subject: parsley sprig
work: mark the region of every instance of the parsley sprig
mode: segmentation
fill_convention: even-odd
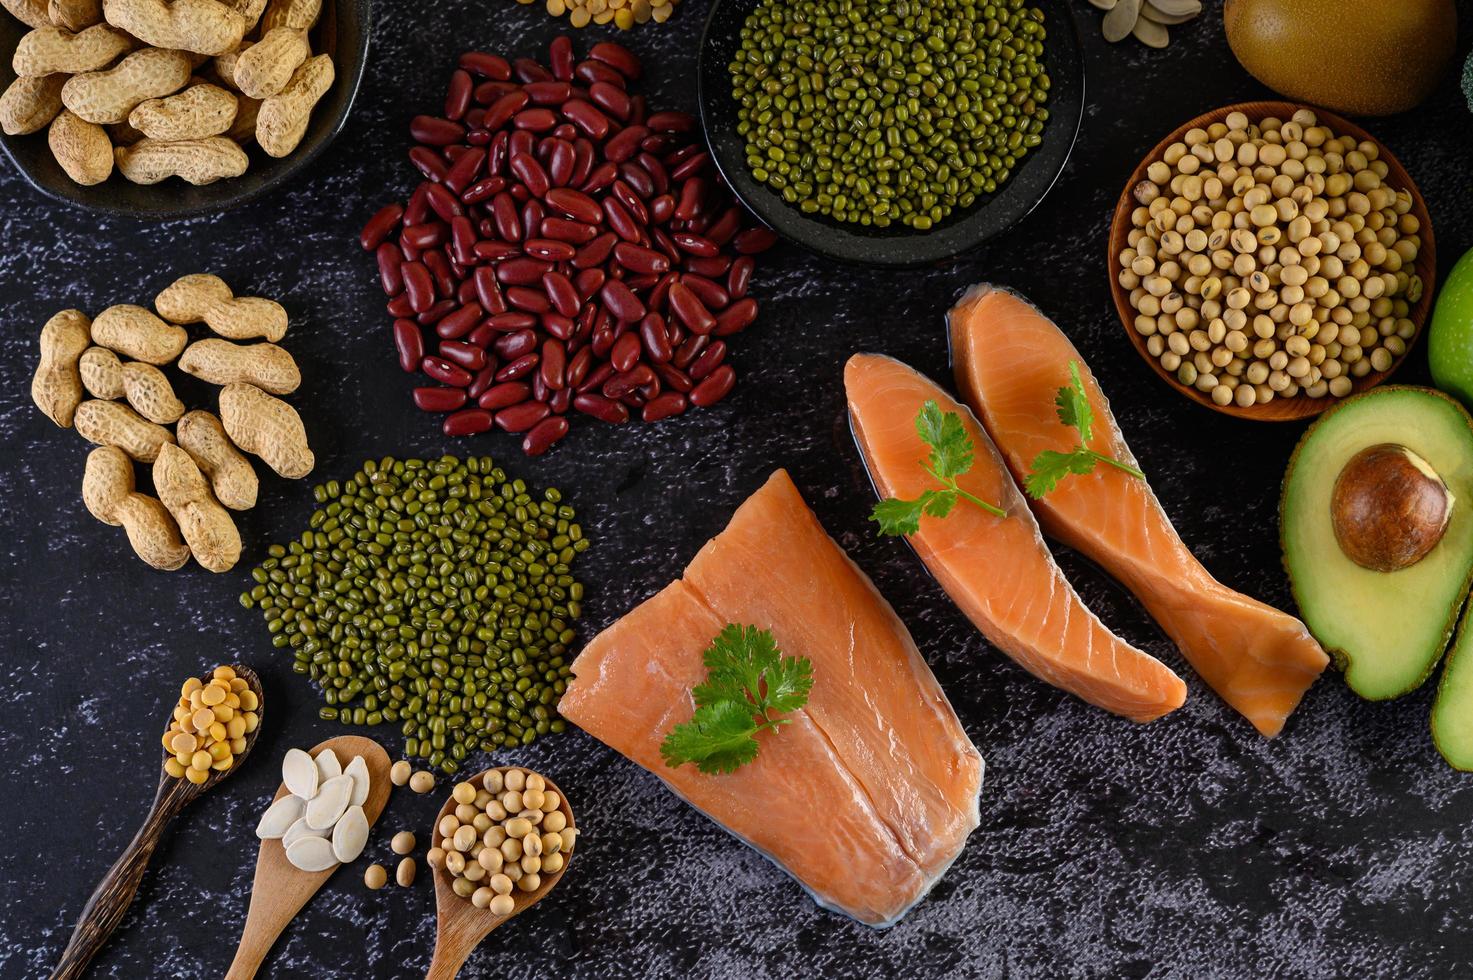
[[[807,658],[783,657],[771,633],[753,626],[726,625],[703,655],[708,677],[691,691],[697,706],[690,722],[676,725],[661,742],[661,755],[670,768],[692,761],[703,774],[729,773],[758,757],[760,732],[789,723],[791,719],[773,716],[794,711],[806,704],[813,683],[812,664]]]
[[[960,488],[957,478],[970,470],[973,464],[975,448],[958,414],[953,412],[943,413],[935,400],[928,400],[916,417],[915,425],[920,438],[931,450],[923,469],[944,486],[925,491],[915,499],[886,498],[878,502],[873,509],[871,519],[879,524],[881,535],[910,535],[918,532],[921,517],[925,515],[940,519],[949,515],[959,499],[963,499],[998,517],[1007,517],[1007,511]]]
[[[1042,498],[1070,474],[1089,474],[1098,462],[1106,463],[1143,480],[1145,476],[1139,469],[1122,461],[1088,448],[1092,435],[1094,416],[1083,386],[1078,361],[1070,361],[1071,382],[1059,389],[1055,401],[1058,417],[1066,425],[1079,431],[1080,443],[1072,452],[1064,453],[1051,450],[1042,451],[1034,460],[1030,472],[1025,481],[1025,491],[1034,499]]]

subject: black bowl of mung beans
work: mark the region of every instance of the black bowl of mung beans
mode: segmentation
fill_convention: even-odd
[[[826,257],[874,265],[924,265],[964,253],[1007,229],[1030,212],[1048,193],[1068,160],[1083,116],[1084,70],[1077,23],[1066,0],[731,0],[714,0],[705,28],[698,72],[700,110],[712,156],[724,178],[745,205],[782,236]]]

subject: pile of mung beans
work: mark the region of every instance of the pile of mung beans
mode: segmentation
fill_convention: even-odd
[[[1135,186],[1128,245],[1119,256],[1118,282],[1129,291],[1136,332],[1145,338],[1146,351],[1181,383],[1209,395],[1217,405],[1248,407],[1282,397],[1345,397],[1358,379],[1390,369],[1417,332],[1410,315],[1424,288],[1415,266],[1422,244],[1410,190],[1386,183],[1389,170],[1377,144],[1334,134],[1308,109],[1298,109],[1291,118],[1250,121],[1243,112],[1230,112],[1222,122],[1190,130],[1147,167],[1146,179]]]
[[[531,743],[539,735],[565,730],[554,708],[566,685],[584,587],[571,575],[571,564],[589,545],[573,511],[553,488],[536,498],[521,479],[511,479],[487,457],[370,460],[350,478],[315,487],[318,506],[299,539],[269,548],[269,558],[252,572],[256,585],[239,598],[244,607],[260,607],[276,646],[292,650],[295,670],[319,683],[325,703],[319,716],[352,725],[399,724],[406,739],[405,754],[452,773],[470,752]]]
[[[694,117],[682,112],[651,112],[631,85],[643,74],[639,59],[618,43],[598,42],[581,61],[564,35],[550,42],[547,63],[475,51],[463,54],[450,82],[443,115],[413,117],[409,158],[424,178],[405,203],[384,206],[365,224],[359,243],[375,254],[401,368],[435,382],[414,389],[414,402],[422,411],[444,413],[443,433],[461,437],[495,429],[522,434],[523,452],[539,456],[567,435],[574,413],[620,425],[636,414],[647,424],[716,404],[730,393],[738,377],[727,357],[728,343],[757,319],[758,302],[747,294],[757,254],[777,241],[770,229],[752,227],[715,170]]]
[[[881,228],[897,224],[924,231],[1004,184],[1027,153],[1042,141],[1050,81],[1044,70],[1043,12],[1021,0],[763,0],[747,18],[730,71],[750,173],[805,213],[824,215],[837,221]]]

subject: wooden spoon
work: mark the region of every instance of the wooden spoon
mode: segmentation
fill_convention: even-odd
[[[137,892],[151,857],[168,825],[185,807],[237,771],[254,746],[261,729],[259,723],[257,729],[246,736],[246,745],[228,770],[212,771],[204,783],[196,784],[161,771],[160,780],[152,806],[142,826],[94,891],[83,910],[68,944],[51,976],[53,980],[74,980],[80,976],[123,919]],[[258,713],[264,721],[264,696],[258,676],[247,667],[236,665],[232,668],[258,697]],[[165,752],[163,762],[172,757]]]
[[[501,916],[475,906],[469,899],[460,897],[452,889],[452,875],[443,867],[433,868],[437,913],[436,945],[426,980],[453,980],[471,953],[490,932],[525,911],[546,896],[565,875],[573,855],[569,852],[562,870],[550,876],[544,876],[538,888],[529,892],[513,890],[514,908],[509,914]],[[573,815],[567,797],[551,780],[544,776],[547,789],[558,793],[561,811],[566,819],[567,827],[576,829]],[[456,804],[452,796],[436,816],[428,837],[431,847],[437,842],[439,821],[454,810]],[[468,780],[480,790],[486,774],[491,771],[505,772],[516,767],[498,767],[478,774]]]
[[[226,974],[226,980],[246,980],[254,976],[273,944],[287,925],[341,865],[337,864],[321,872],[304,872],[290,864],[279,838],[261,841],[247,918],[236,955]],[[320,743],[308,751],[314,758],[323,750],[332,749],[344,767],[357,755],[363,758],[370,775],[369,795],[362,807],[371,829],[381,815],[392,789],[389,774],[391,764],[388,755],[376,741],[362,736],[344,735]],[[279,799],[289,793],[283,782],[273,799]]]

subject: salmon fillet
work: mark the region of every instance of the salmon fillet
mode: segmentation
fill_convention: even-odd
[[[778,471],[736,511],[727,529],[706,544],[679,579],[600,633],[580,653],[558,711],[566,718],[662,779],[673,791],[792,875],[820,904],[877,927],[894,923],[939,880],[979,821],[978,802],[984,765],[902,622],[867,578],[823,530],[784,470]],[[704,775],[691,764],[668,768],[658,750],[666,734],[695,711],[690,689],[705,679],[703,652],[728,622],[768,629],[785,655],[811,659],[815,681],[807,705],[788,716],[792,723],[761,735],[758,759],[728,774]]]
[[[1188,551],[1146,481],[1110,466],[1098,464],[1090,474],[1069,476],[1041,500],[1030,501],[1046,533],[1098,563],[1134,593],[1206,683],[1266,736],[1275,736],[1329,660],[1300,620],[1220,584]],[[1077,445],[1078,433],[1058,420],[1053,403],[1058,389],[1070,382],[1069,363],[1077,361],[1096,422],[1090,448],[1126,462],[1135,463],[1102,392],[1076,348],[1052,321],[1020,296],[984,285],[969,291],[948,316],[955,378],[963,399],[974,408],[1019,482],[1042,450],[1069,452]]]
[[[1186,684],[1168,667],[1114,635],[1083,603],[1049,553],[1034,518],[1002,459],[971,412],[924,376],[896,360],[879,355],[857,353],[844,368],[852,430],[880,496],[913,499],[939,483],[922,468],[929,451],[916,431],[915,420],[925,402],[935,400],[943,412],[957,413],[975,447],[973,466],[957,480],[961,488],[1008,511],[1001,519],[963,500],[944,519],[922,518],[919,531],[908,540],[948,594],[988,640],[1033,675],[1092,704],[1139,722],[1152,721],[1184,703]]]

